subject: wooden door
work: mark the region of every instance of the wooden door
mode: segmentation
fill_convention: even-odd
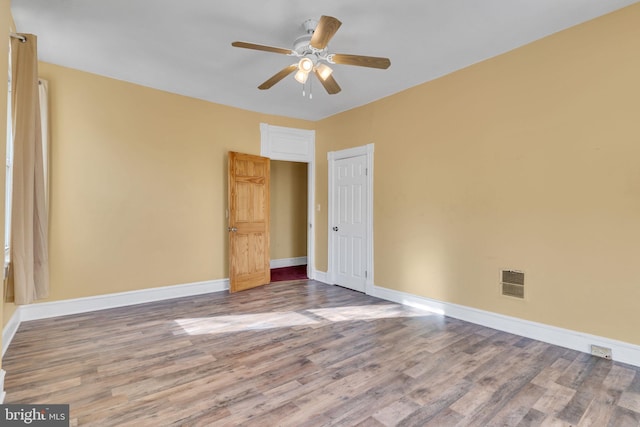
[[[335,160],[334,170],[333,213],[334,223],[331,228],[334,234],[332,251],[334,258],[335,278],[336,284],[365,293],[366,279],[367,251],[367,180],[366,173],[367,159],[365,155]]]
[[[239,291],[270,283],[270,239],[269,235],[270,213],[270,160],[263,157],[233,152],[229,152],[228,181],[229,213],[229,260],[230,292]]]

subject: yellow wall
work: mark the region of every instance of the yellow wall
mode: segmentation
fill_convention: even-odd
[[[39,74],[50,83],[51,133],[51,212],[50,243],[51,301],[222,278],[227,278],[226,155],[229,150],[260,154],[260,123],[301,128],[312,128],[309,122],[259,114],[176,95],[42,62]]]
[[[575,330],[640,344],[640,274],[637,267],[640,239],[640,27],[640,3],[358,109],[323,120],[317,127],[317,203],[327,206],[327,151],[375,142],[374,212],[375,284],[387,288]],[[499,269],[518,269],[526,272],[526,301],[517,300],[499,295]],[[317,269],[326,269],[327,237],[320,231],[317,249]],[[327,229],[326,208],[317,214],[317,231]]]
[[[279,161],[271,161],[271,195],[270,203],[271,209],[271,223],[270,254],[272,260],[307,256],[307,164],[303,163]]]

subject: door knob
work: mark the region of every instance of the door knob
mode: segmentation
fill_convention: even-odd
[[[333,229],[333,231],[337,231],[336,232],[340,229],[336,226],[334,226]]]
[[[228,231],[231,232],[237,232],[237,227],[228,227]]]

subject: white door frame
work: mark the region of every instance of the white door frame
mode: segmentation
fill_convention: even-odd
[[[315,131],[277,126],[261,123],[260,127],[261,135],[261,156],[276,160],[308,163],[307,214],[308,218],[307,237],[307,276],[311,279],[315,279],[315,240],[314,225],[315,217],[314,213],[315,193]]]
[[[332,232],[332,228],[336,221],[333,202],[336,189],[334,180],[335,162],[336,160],[365,155],[366,157],[367,171],[366,188],[367,196],[367,206],[365,218],[366,224],[366,270],[365,293],[369,295],[374,293],[374,256],[373,233],[373,165],[374,143],[363,146],[337,151],[327,153],[328,162],[328,227],[327,231],[328,235],[328,269],[327,276],[332,284],[336,284],[336,269],[333,251],[335,240],[335,233]]]

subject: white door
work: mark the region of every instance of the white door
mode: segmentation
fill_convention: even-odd
[[[333,224],[330,224],[332,236],[332,247],[334,276],[335,284],[365,293],[367,266],[367,155],[361,155],[340,159],[336,159],[333,168],[333,189],[332,212]]]

